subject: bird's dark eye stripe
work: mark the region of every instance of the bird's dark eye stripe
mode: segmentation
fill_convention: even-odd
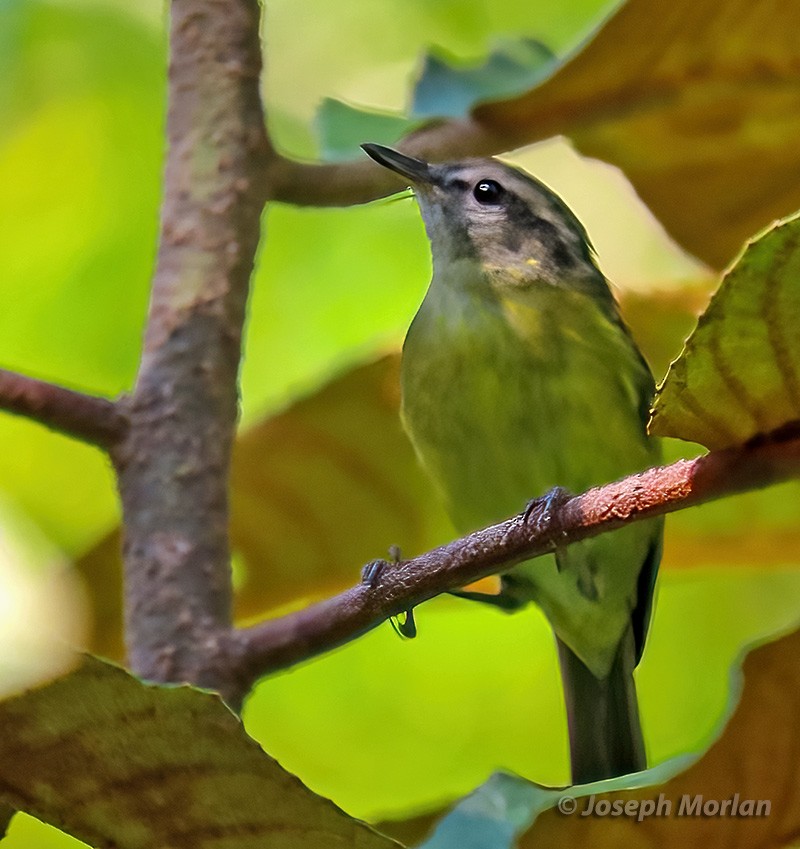
[[[478,202],[484,205],[494,205],[500,203],[505,193],[503,188],[497,181],[490,179],[484,179],[477,182],[473,190],[473,195]]]

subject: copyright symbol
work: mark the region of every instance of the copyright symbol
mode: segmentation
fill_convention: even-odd
[[[577,805],[575,798],[568,796],[563,796],[558,799],[557,807],[559,812],[564,815],[571,815],[576,811]]]

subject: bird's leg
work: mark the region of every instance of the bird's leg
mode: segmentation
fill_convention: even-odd
[[[401,552],[398,546],[392,545],[389,549],[390,560],[377,559],[369,562],[362,570],[362,582],[372,588],[378,585],[381,577],[387,568],[398,565],[401,560]],[[390,622],[396,633],[403,638],[412,639],[418,634],[412,607],[405,611],[405,619],[401,622],[399,617],[391,617]]]

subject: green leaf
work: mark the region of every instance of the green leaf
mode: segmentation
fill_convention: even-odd
[[[316,127],[320,142],[320,152],[323,160],[332,161],[341,161],[354,158],[360,153],[360,144],[367,141],[390,145],[394,143],[413,128],[417,123],[399,114],[366,109],[327,97],[322,103],[315,118]]]
[[[719,289],[699,321],[679,358],[673,363],[656,396],[650,427],[653,433],[697,442],[713,449],[729,447],[772,432],[800,420],[800,276],[800,218],[796,216],[778,223],[749,243],[741,257],[726,274]]]
[[[0,703],[0,803],[35,815],[94,845],[136,849],[179,845],[239,849],[268,846],[290,849],[328,845],[381,849],[399,846],[306,789],[245,734],[239,721],[216,696],[187,687],[160,687],[144,684],[117,667],[87,657],[77,670],[45,686]]]
[[[421,73],[414,90],[411,114],[417,117],[464,117],[481,101],[515,95],[538,83],[552,71],[556,64],[556,56],[547,46],[534,39],[514,39],[506,38],[498,41],[484,61],[477,65],[467,65],[442,51],[429,53],[424,59]]]

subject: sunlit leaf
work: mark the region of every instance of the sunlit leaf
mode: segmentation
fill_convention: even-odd
[[[349,817],[331,803],[306,789],[244,733],[240,722],[216,697],[187,687],[161,688],[144,684],[118,668],[87,657],[76,671],[43,687],[0,703],[0,802],[58,826],[93,845],[138,849],[179,845],[239,849],[268,845],[289,849],[327,845],[381,849],[399,845]]]
[[[457,599],[439,598],[417,608],[418,638],[400,641],[387,624],[336,651],[263,681],[246,703],[245,726],[288,769],[303,776],[310,786],[359,816],[384,820],[430,810],[462,797],[500,767],[548,786],[569,781],[566,726],[557,659],[550,627],[535,606],[510,615]],[[729,712],[730,667],[741,656],[741,647],[791,627],[797,622],[800,575],[796,568],[781,571],[713,569],[663,573],[645,655],[636,675],[649,761],[655,765],[681,754],[703,752],[718,735],[721,718]],[[393,733],[370,735],[368,729],[388,727]]]
[[[800,795],[794,790],[799,770],[791,753],[800,680],[800,631],[749,653],[743,668],[744,687],[740,701],[719,740],[697,762],[683,757],[635,775],[616,778],[577,788],[547,788],[510,775],[496,774],[446,814],[423,845],[424,849],[504,849],[532,847],[693,845],[724,846],[777,846],[790,844],[800,821]],[[708,802],[717,815],[703,814],[703,804]]]
[[[794,748],[800,686],[800,631],[751,652],[745,660],[743,671],[744,683],[741,700],[718,742],[696,763],[665,783],[623,793],[603,794],[597,799],[658,800],[660,793],[671,805],[659,816],[649,816],[643,824],[633,816],[580,816],[588,802],[577,798],[577,813],[566,816],[553,809],[541,815],[520,842],[521,847],[590,845],[595,847],[673,845],[703,845],[709,847],[768,847],[792,845],[800,825],[800,794],[797,790],[799,773]],[[691,805],[695,796],[721,804],[728,800],[727,815],[680,815],[681,805]],[[756,806],[745,805],[746,800],[766,801],[768,807],[755,816]],[[735,799],[739,815],[732,814]]]
[[[779,429],[800,419],[800,276],[800,218],[794,217],[778,224],[752,242],[726,276],[680,356],[672,366],[657,394],[651,424],[652,432],[701,443],[710,448],[724,448]]]
[[[517,99],[478,106],[472,116],[486,130],[507,141],[509,147],[560,134],[569,136],[581,152],[620,166],[667,230],[687,249],[718,268],[728,262],[745,239],[772,220],[800,208],[800,182],[793,177],[800,167],[800,114],[797,82],[798,42],[793,35],[800,8],[799,0],[678,0],[666,7],[657,0],[629,0],[611,17],[588,44],[546,82]]]

